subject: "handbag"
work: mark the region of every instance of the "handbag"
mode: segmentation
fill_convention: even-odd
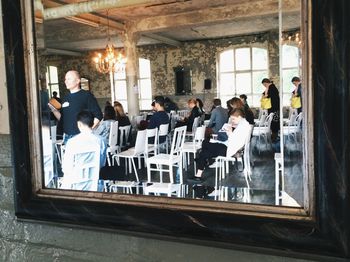
[[[301,100],[300,96],[293,96],[291,99],[291,107],[296,109],[301,108]]]
[[[270,109],[272,107],[271,102],[271,98],[262,97],[260,101],[261,101],[261,108],[264,109]]]

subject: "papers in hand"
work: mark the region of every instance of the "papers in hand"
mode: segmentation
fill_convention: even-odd
[[[232,130],[232,126],[230,124],[226,123],[225,123],[219,131],[220,132],[225,132],[229,130]]]

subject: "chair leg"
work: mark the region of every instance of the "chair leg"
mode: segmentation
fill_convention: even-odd
[[[134,158],[131,159],[135,173],[136,179],[138,183],[139,181],[139,179],[138,174],[134,160]]]
[[[174,184],[173,170],[173,166],[171,165],[169,165],[169,171],[170,183],[173,184]]]
[[[150,182],[151,182],[151,163],[150,165],[149,161],[147,161],[147,181]]]

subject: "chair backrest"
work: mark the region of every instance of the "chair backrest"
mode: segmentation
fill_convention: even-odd
[[[170,157],[177,155],[177,156],[182,154],[182,150],[185,139],[186,131],[187,127],[185,126],[180,126],[182,127],[175,128],[174,132],[171,146]]]
[[[120,137],[119,145],[121,148],[126,146],[127,144],[127,142],[129,135],[131,127],[131,125],[126,125],[128,126],[123,126],[119,127],[120,134],[119,138]]]
[[[137,133],[135,145],[134,149],[134,153],[136,154],[140,154],[145,153],[146,147],[146,138],[147,130],[139,130]]]
[[[117,148],[118,138],[118,121],[114,121],[116,122],[112,122],[111,125],[109,135],[109,139],[108,143],[111,152],[115,152]]]
[[[194,137],[194,143],[199,144],[201,144],[203,141],[205,137],[205,134],[206,126],[202,125],[203,126],[198,127],[196,130]]]
[[[254,126],[252,125],[250,125],[250,129],[247,135],[245,142],[244,149],[243,159],[244,165],[244,167],[249,173],[251,169],[250,166],[250,146],[251,138]]]
[[[76,148],[72,148],[73,163],[71,178],[72,176],[71,183],[71,189],[93,191],[97,191],[98,181],[99,177],[100,163],[100,146],[97,144],[86,144]]]
[[[199,116],[195,118],[194,119],[192,127],[192,132],[194,135],[198,126],[199,126],[200,116]]]
[[[292,108],[291,107],[288,121],[288,125],[291,126],[296,126],[297,124],[296,120],[298,116],[297,109]]]
[[[258,126],[264,126],[264,124],[266,120],[266,119],[268,116],[268,110],[264,109],[260,109],[259,113],[258,122]]]
[[[296,125],[300,130],[301,126],[301,125],[303,117],[303,113],[301,111],[296,118],[295,123],[296,121]]]
[[[271,123],[273,119],[274,113],[270,113],[266,118],[263,124],[263,126],[268,128],[269,129],[270,129]]]
[[[135,121],[136,125],[139,125],[142,120],[145,120],[144,115],[138,115],[140,116],[135,116]]]
[[[168,132],[169,124],[163,124],[159,126],[158,138],[160,136],[164,136],[168,134]]]
[[[156,128],[150,129],[146,129],[146,141],[145,139],[146,148],[148,148],[149,142],[149,138],[153,138],[153,142],[154,141],[152,145],[154,147],[154,151],[157,146],[158,140],[157,142],[158,138],[158,128],[154,127]]]

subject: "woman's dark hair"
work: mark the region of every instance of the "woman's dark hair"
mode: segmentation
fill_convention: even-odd
[[[245,100],[246,101],[247,100],[247,96],[245,94],[241,94],[240,97],[240,98]]]
[[[295,76],[294,76],[291,81],[292,82],[296,82],[294,81],[299,82],[301,81],[299,77]]]
[[[242,100],[237,97],[233,97],[230,101],[230,104],[233,109],[240,108],[238,109],[242,109],[244,108],[244,104],[243,104]]]
[[[201,99],[197,98],[196,99],[197,103],[198,101],[199,108],[201,108],[202,109],[204,105]]]
[[[112,120],[110,119],[115,120],[116,118],[116,114],[114,108],[111,106],[107,105],[106,107],[105,105],[104,112],[104,120]]]
[[[261,83],[263,84],[264,83],[272,83],[272,81],[270,79],[266,78],[264,78]]]
[[[245,114],[244,110],[239,108],[237,108],[233,109],[230,113],[230,116],[232,116],[232,115],[237,117],[240,116],[244,118],[245,118]]]

